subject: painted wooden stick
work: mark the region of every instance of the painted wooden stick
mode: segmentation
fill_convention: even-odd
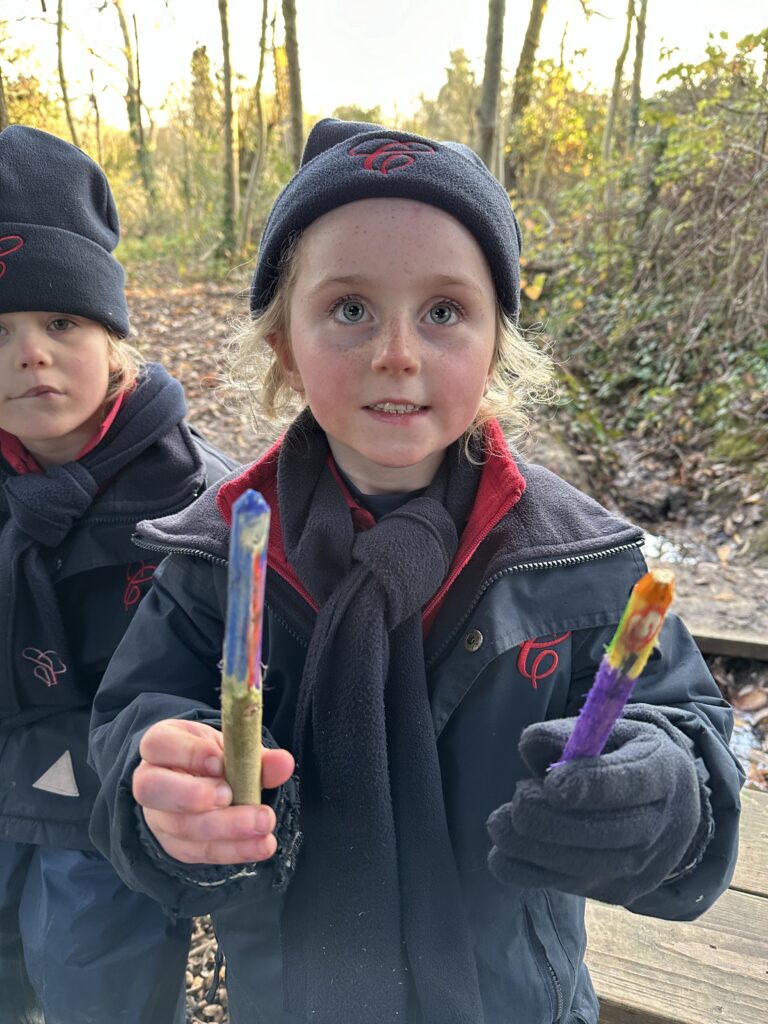
[[[579,758],[598,756],[604,748],[608,738],[653,650],[674,595],[674,575],[669,569],[657,568],[644,575],[634,587],[615,634],[601,661],[592,686],[561,757],[551,768]]]
[[[262,625],[270,510],[260,493],[249,488],[233,503],[229,559],[228,599],[222,675],[222,726],[224,749],[225,775],[233,791],[233,804],[261,804],[262,703],[261,662]]]

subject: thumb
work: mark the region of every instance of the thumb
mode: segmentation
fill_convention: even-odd
[[[576,718],[567,718],[534,723],[530,725],[522,732],[519,744],[519,750],[522,758],[534,777],[544,778],[550,765],[559,760],[575,724]]]

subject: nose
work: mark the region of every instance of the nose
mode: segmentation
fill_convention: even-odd
[[[416,374],[421,366],[420,339],[409,322],[403,317],[384,324],[373,355],[372,366],[375,371],[396,374]]]
[[[17,342],[15,360],[15,365],[17,369],[23,370],[50,365],[52,360],[45,335],[34,329],[29,329],[21,332]]]

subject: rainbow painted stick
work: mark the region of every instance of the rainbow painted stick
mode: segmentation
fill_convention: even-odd
[[[619,717],[656,644],[665,617],[674,596],[674,575],[669,569],[657,568],[644,575],[634,587],[615,634],[602,659],[591,688],[560,760],[550,767],[554,768],[575,759],[598,756],[602,752],[612,728]]]
[[[233,804],[261,804],[262,699],[261,670],[262,625],[270,510],[260,493],[248,489],[233,504],[229,558],[228,601],[222,675],[222,726],[224,749],[225,775],[233,791]]]

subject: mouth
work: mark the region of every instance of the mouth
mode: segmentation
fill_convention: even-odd
[[[385,401],[371,404],[365,407],[374,411],[394,415],[404,415],[422,412],[426,410],[427,406],[418,405],[402,402]]]
[[[31,388],[18,397],[23,398],[34,398],[49,394],[56,395],[61,395],[60,391],[50,386],[44,385],[40,385]]]

